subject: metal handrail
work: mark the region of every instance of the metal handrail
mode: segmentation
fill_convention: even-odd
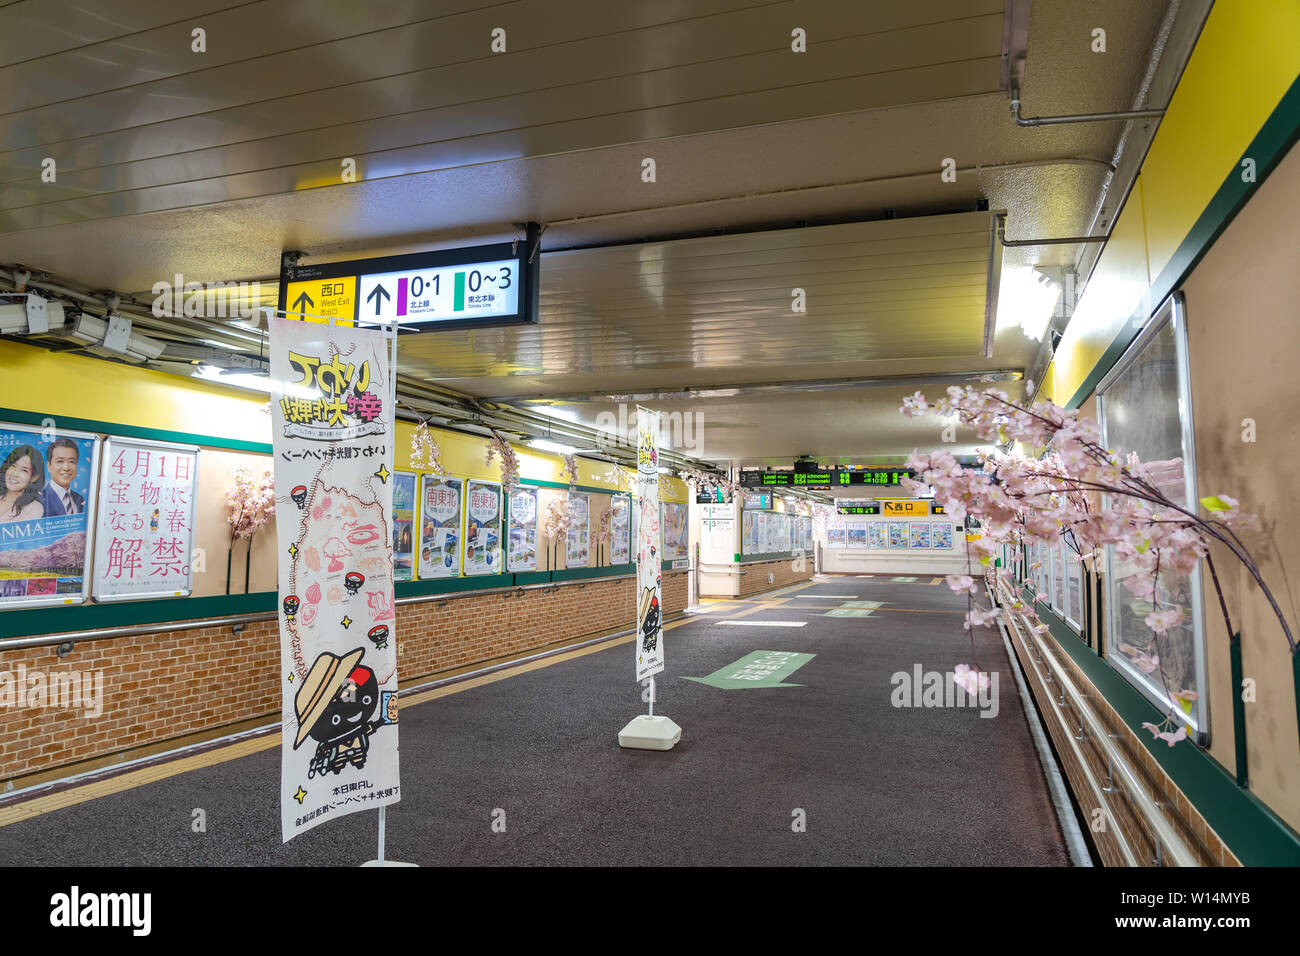
[[[238,626],[277,618],[277,611],[261,612],[197,619],[62,632],[31,637],[0,639],[0,652],[36,647],[68,645],[68,652],[75,643],[213,627]],[[513,585],[489,589],[457,591],[448,593],[407,596],[396,600],[395,604],[404,605],[554,588],[576,584],[596,583],[631,577],[627,574],[621,574],[524,585]]]
[[[1003,601],[1004,607],[1009,610],[1019,639],[1030,659],[1029,663],[1044,685],[1054,682],[1061,691],[1060,700],[1048,697],[1053,711],[1064,730],[1072,748],[1078,753],[1077,737],[1064,713],[1064,697],[1068,695],[1079,715],[1080,731],[1091,731],[1094,740],[1107,760],[1110,788],[1098,788],[1105,792],[1112,792],[1114,777],[1117,771],[1127,793],[1139,812],[1155,832],[1157,860],[1152,862],[1160,863],[1162,847],[1176,866],[1199,866],[1200,862],[1160,810],[1156,801],[1143,782],[1130,767],[1124,754],[1113,744],[1110,732],[1101,722],[1050,650],[1031,629],[1026,629],[1034,646],[1031,654],[1018,618],[1008,602]],[[1132,855],[1121,835],[1120,842],[1127,859]],[[1045,676],[1039,674],[1038,663],[1048,668],[1049,674]],[[1006,585],[999,581],[1000,596]]]

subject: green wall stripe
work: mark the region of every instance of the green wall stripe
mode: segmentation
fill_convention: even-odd
[[[125,437],[199,445],[235,450],[249,451],[272,454],[272,447],[268,444],[213,436],[128,425],[117,423],[32,412],[18,409],[0,408],[0,418],[14,423],[41,427],[45,419],[54,418],[58,428],[77,431],[96,432]]]
[[[1106,660],[1093,653],[1045,603],[1037,602],[1038,613],[1063,650],[1117,713],[1215,832],[1244,865],[1300,866],[1300,836],[1250,791],[1237,786],[1232,776],[1206,751],[1187,740],[1172,747],[1151,737],[1141,726],[1142,722],[1160,723],[1164,716]],[[1032,595],[1025,591],[1024,600],[1032,602]]]
[[[1168,296],[1178,289],[1261,184],[1300,138],[1300,76],[1291,85],[1188,233],[1152,284],[1149,300],[1154,310],[1158,310]],[[1078,408],[1092,393],[1102,378],[1106,375],[1145,326],[1145,321],[1135,328],[1127,322],[1065,406],[1071,409]],[[1242,182],[1240,161],[1247,157],[1256,161],[1256,183]]]

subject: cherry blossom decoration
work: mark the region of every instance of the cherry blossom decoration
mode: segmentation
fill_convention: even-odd
[[[273,517],[275,504],[274,478],[272,471],[266,471],[259,477],[255,477],[247,467],[241,466],[230,472],[232,482],[226,493],[228,516],[227,521],[230,528],[227,569],[227,593],[230,594],[232,555],[236,540],[248,540],[245,574],[246,594],[249,588],[249,570],[251,563],[252,537]]]
[[[440,458],[440,447],[425,421],[421,421],[413,431],[411,438],[410,461],[411,467],[417,471],[429,471],[439,474],[445,474]]]
[[[1162,660],[1170,656],[1164,644],[1170,630],[1184,623],[1184,608],[1173,600],[1179,576],[1188,576],[1202,559],[1206,563],[1228,635],[1235,634],[1210,547],[1212,542],[1224,546],[1249,574],[1271,606],[1293,656],[1297,648],[1290,626],[1239,533],[1258,526],[1253,516],[1243,513],[1237,500],[1223,493],[1199,499],[1205,515],[1177,501],[1183,468],[1182,460],[1143,463],[1132,453],[1124,459],[1101,446],[1097,423],[1046,401],[1027,408],[1011,402],[1003,391],[953,387],[932,407],[920,391],[903,399],[901,413],[914,419],[932,410],[947,420],[955,418],[985,441],[1043,451],[1037,459],[1010,452],[982,453],[981,471],[962,467],[948,451],[912,455],[906,464],[920,479],[903,479],[911,494],[932,494],[958,522],[968,513],[981,520],[981,536],[968,544],[968,554],[987,570],[1003,545],[1021,546],[1033,540],[1054,548],[1064,537],[1080,561],[1088,562],[1109,545],[1128,567],[1121,585],[1150,608],[1143,621],[1153,634],[1146,648],[1123,642],[1116,649],[1163,688],[1172,708],[1163,723],[1142,725],[1172,746],[1188,736],[1177,712],[1190,713],[1198,693],[1171,685]],[[989,626],[997,612],[976,606],[971,598],[983,589],[971,575],[948,575],[948,585],[971,600],[966,627]],[[1015,600],[1013,606],[1030,619],[1037,634],[1048,630],[1033,608]],[[1010,568],[997,568],[996,578],[1010,579]],[[1105,495],[1105,507],[1094,506]]]
[[[504,437],[492,429],[492,436],[486,450],[485,465],[490,466],[495,456],[500,458],[500,479],[503,491],[507,497],[512,494],[519,484],[519,462],[512,445]]]
[[[734,501],[740,492],[740,487],[738,483],[720,475],[712,474],[696,469],[686,469],[678,472],[678,476],[684,481],[697,493],[706,493],[720,489],[726,502]]]
[[[561,456],[564,463],[561,470],[561,477],[568,476],[569,487],[571,491],[577,491],[578,473],[578,467],[575,454],[565,454]]]
[[[569,501],[556,499],[551,501],[547,507],[542,529],[544,535],[549,543],[554,544],[561,538],[566,536],[568,531],[576,526],[576,520],[570,508]],[[548,560],[550,560],[551,547],[548,547]]]

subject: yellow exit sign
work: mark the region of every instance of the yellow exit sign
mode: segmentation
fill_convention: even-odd
[[[888,516],[902,516],[913,517],[930,516],[929,500],[901,500],[881,500],[882,514]]]

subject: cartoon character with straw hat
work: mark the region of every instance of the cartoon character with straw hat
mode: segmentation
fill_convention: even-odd
[[[651,588],[643,588],[638,604],[638,617],[641,622],[642,645],[643,651],[652,651],[656,649],[661,616],[658,598]]]
[[[308,771],[309,779],[318,773],[340,773],[350,762],[359,769],[364,767],[369,746],[369,737],[386,721],[372,722],[380,697],[377,677],[373,671],[359,663],[365,652],[363,648],[357,648],[341,657],[325,651],[316,658],[295,697],[295,708],[299,726],[294,746],[295,750],[310,736],[319,743]]]

